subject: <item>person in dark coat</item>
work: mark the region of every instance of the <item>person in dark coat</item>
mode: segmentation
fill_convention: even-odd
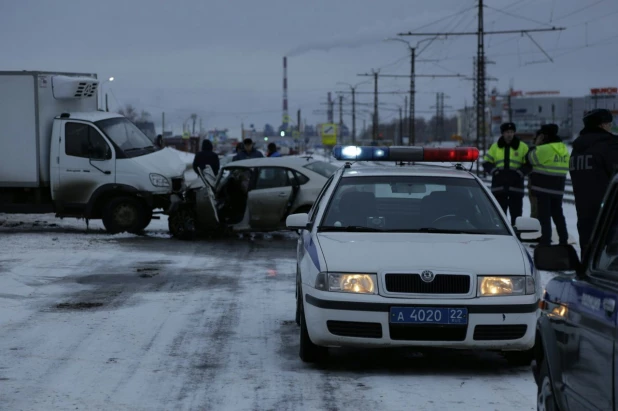
[[[587,113],[583,118],[584,126],[573,143],[569,166],[575,199],[578,220],[577,224],[582,255],[584,255],[591,240],[592,231],[607,189],[613,176],[618,170],[618,137],[610,132],[613,121],[612,113],[605,109],[596,109]]]
[[[202,172],[205,168],[207,164],[210,166],[215,176],[218,174],[220,166],[219,156],[213,151],[213,143],[209,140],[204,140],[202,143],[202,150],[196,154],[193,163],[193,168],[197,175],[198,172],[198,167]]]
[[[244,150],[239,151],[233,158],[232,161],[236,161],[257,158],[264,158],[263,154],[259,151],[255,149],[253,142],[249,137],[243,141]]]
[[[492,144],[484,157],[483,167],[486,172],[492,175],[492,180],[491,191],[503,210],[504,214],[510,213],[511,223],[514,226],[516,218],[522,216],[523,211],[524,183],[524,178],[526,171],[524,164],[525,158],[528,152],[528,146],[515,135],[516,129],[515,123],[510,122],[502,124],[500,128],[502,134],[496,143]]]

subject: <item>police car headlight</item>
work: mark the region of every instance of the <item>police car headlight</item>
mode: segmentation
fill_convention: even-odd
[[[325,273],[323,272],[318,275],[316,279],[315,288],[323,291],[342,292],[366,294],[377,294],[377,277],[375,274],[355,273]]]
[[[494,296],[517,295],[527,295],[535,293],[535,282],[532,276],[485,276],[479,277],[478,286],[478,296]]]

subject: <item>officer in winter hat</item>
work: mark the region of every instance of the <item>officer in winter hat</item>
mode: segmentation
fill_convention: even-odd
[[[568,234],[566,222],[563,212],[563,199],[567,175],[569,171],[569,160],[570,156],[567,147],[558,135],[559,127],[555,124],[544,124],[538,132],[542,139],[539,145],[528,153],[527,161],[532,169],[529,178],[531,182],[529,189],[537,198],[537,217],[541,225],[541,236],[539,240],[539,245],[550,245],[552,241],[552,219],[556,227],[560,244],[566,245],[568,241]]]
[[[516,128],[515,124],[511,122],[507,122],[500,125],[501,136],[496,143],[492,144],[483,159],[484,161],[483,166],[486,172],[492,174],[492,183],[491,190],[494,196],[501,206],[505,214],[509,213],[512,225],[515,225],[516,218],[521,216],[523,212],[524,180],[525,173],[524,164],[525,157],[528,152],[528,146],[515,136]]]
[[[577,224],[581,249],[584,254],[591,239],[592,231],[606,191],[613,176],[618,170],[618,137],[611,133],[613,122],[613,115],[608,109],[594,109],[584,115],[583,120],[584,126],[579,135],[574,141],[570,161],[570,172],[575,199],[578,220]]]

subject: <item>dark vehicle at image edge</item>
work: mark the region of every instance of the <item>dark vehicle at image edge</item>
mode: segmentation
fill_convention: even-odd
[[[574,247],[561,245],[540,247],[535,250],[534,258],[537,269],[560,272],[547,285],[541,303],[541,313],[537,325],[535,364],[532,369],[538,388],[538,410],[618,410],[616,399],[618,378],[616,364],[617,324],[616,301],[618,297],[618,175],[613,178],[606,193],[593,233],[589,249],[581,262]]]

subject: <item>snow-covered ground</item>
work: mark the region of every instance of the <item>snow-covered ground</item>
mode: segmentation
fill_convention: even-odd
[[[424,356],[413,352],[333,350],[330,364],[318,367],[303,364],[298,357],[298,328],[294,321],[295,234],[282,234],[214,241],[182,242],[169,239],[166,219],[152,221],[145,236],[105,234],[99,221],[91,222],[89,232],[82,220],[59,220],[50,216],[0,215],[0,353],[0,410],[62,410],[67,409],[112,410],[326,410],[534,410],[536,388],[529,368],[510,368],[501,357],[488,353],[442,351]],[[565,206],[571,234],[577,237],[573,206]]]

